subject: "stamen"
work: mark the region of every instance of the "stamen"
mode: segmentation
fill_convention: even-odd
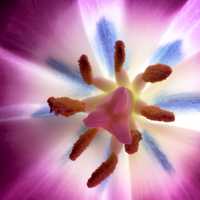
[[[115,89],[116,87],[115,83],[110,80],[109,80],[102,78],[94,78],[93,81],[93,85],[97,88],[105,92],[109,92]]]
[[[143,74],[141,73],[137,75],[133,81],[132,84],[134,91],[138,92],[143,91],[141,90],[145,87],[146,83],[143,79]]]
[[[116,72],[115,75],[116,80],[118,85],[125,87],[129,87],[127,86],[131,83],[130,82],[127,72],[123,69],[121,69],[120,72]]]
[[[115,47],[114,59],[115,65],[115,72],[120,72],[125,61],[125,43],[124,45],[123,41],[118,40],[117,42],[116,40]]]
[[[142,138],[141,133],[137,130],[133,130],[131,131],[132,135],[132,143],[130,144],[125,144],[125,150],[128,154],[132,154],[138,151],[139,143]]]
[[[82,55],[79,60],[79,62],[80,72],[83,79],[88,85],[91,85],[93,81],[92,70],[92,69],[87,56],[86,55]]]
[[[80,156],[83,151],[87,148],[96,135],[98,131],[98,129],[94,128],[93,129],[89,129],[82,135],[81,135],[77,141],[73,146],[72,151],[69,157],[70,157],[70,159],[74,161],[75,160]]]
[[[107,178],[114,170],[117,164],[118,160],[118,159],[115,153],[112,153],[108,159],[100,165],[101,166],[97,168],[92,174],[87,183],[87,185],[89,188],[97,186],[101,182]]]
[[[60,97],[58,98],[50,97],[47,101],[49,105],[50,109],[50,112],[55,112],[55,114],[59,114],[63,115],[67,117],[79,112],[84,112],[85,110],[85,103],[81,101],[68,98],[69,97]]]
[[[87,112],[91,112],[95,110],[98,105],[102,104],[102,102],[104,102],[107,95],[105,94],[100,94],[100,95],[89,97],[82,100],[85,104],[85,111]]]
[[[171,122],[175,120],[175,116],[173,112],[168,111],[158,108],[160,107],[154,106],[144,106],[141,110],[140,112],[141,114],[142,115],[148,119],[158,121]]]
[[[151,65],[148,67],[147,68],[143,74],[143,76],[142,77],[145,82],[152,82],[152,83],[164,80],[165,79],[172,73],[172,69],[168,65],[160,64],[154,64],[156,65]]]

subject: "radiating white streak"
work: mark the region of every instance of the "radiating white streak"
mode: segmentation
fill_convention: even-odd
[[[192,112],[188,111],[184,112],[179,111],[178,113],[177,111],[175,115],[176,119],[171,125],[173,125],[177,127],[184,128],[196,131],[199,131],[200,129],[200,125],[199,121],[200,117],[200,112],[196,112],[190,111]]]
[[[132,188],[131,181],[131,169],[129,163],[129,156],[124,150],[119,154],[118,158],[118,162],[116,168],[113,173],[110,177],[110,179],[108,183],[108,188],[106,192],[107,199],[123,199],[130,200],[134,199],[132,197],[131,186]]]

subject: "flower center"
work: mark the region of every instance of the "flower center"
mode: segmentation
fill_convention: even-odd
[[[73,147],[70,156],[70,160],[76,160],[89,145],[97,134],[103,129],[108,131],[112,135],[111,150],[111,154],[105,162],[94,171],[87,184],[89,188],[97,185],[111,174],[114,170],[118,161],[117,157],[124,144],[125,150],[129,155],[137,152],[139,147],[139,143],[142,139],[142,135],[138,129],[133,115],[140,115],[150,120],[169,122],[174,121],[175,117],[173,113],[153,105],[148,105],[139,98],[138,94],[136,99],[135,93],[139,94],[148,82],[153,83],[164,80],[172,73],[172,69],[168,66],[163,64],[157,64],[149,66],[143,73],[137,75],[135,79],[131,82],[126,71],[122,68],[125,61],[125,44],[121,41],[117,41],[115,45],[114,62],[115,72],[115,76],[116,82],[93,76],[91,65],[86,55],[82,55],[79,60],[80,73],[86,84],[94,86],[103,91],[102,95],[81,100],[77,100],[66,97],[61,97],[57,98],[51,97],[47,101],[50,107],[50,112],[55,112],[55,114],[60,114],[67,117],[79,112],[86,112],[88,115],[83,121],[88,130],[80,136],[80,137]]]

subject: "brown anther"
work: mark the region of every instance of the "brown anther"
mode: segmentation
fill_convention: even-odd
[[[116,40],[115,47],[114,57],[115,67],[115,72],[120,72],[125,61],[125,43],[124,45],[123,41],[118,40],[117,42]]]
[[[69,97],[60,97],[58,98],[50,97],[47,101],[49,105],[50,109],[50,112],[55,112],[55,114],[59,114],[63,115],[67,117],[79,112],[84,112],[85,110],[85,103],[81,101],[68,98]]]
[[[89,129],[82,135],[81,135],[77,141],[73,146],[72,151],[69,157],[70,157],[70,159],[74,161],[75,160],[80,156],[83,151],[87,148],[96,135],[98,131],[98,129],[94,128],[93,129]]]
[[[87,56],[86,55],[82,55],[79,60],[79,62],[80,72],[83,79],[88,85],[91,85],[93,81],[92,70],[90,63]]]
[[[175,116],[173,112],[168,111],[161,109],[157,106],[144,106],[141,110],[140,112],[141,114],[142,115],[148,119],[158,121],[171,122],[175,120]]]
[[[168,65],[160,64],[154,64],[156,65],[151,65],[148,67],[147,68],[143,74],[142,77],[145,82],[152,82],[152,83],[164,80],[172,73],[172,69]]]
[[[128,154],[132,154],[138,151],[139,143],[142,138],[141,133],[137,130],[133,130],[131,131],[132,137],[132,143],[130,144],[125,144],[125,150]]]
[[[114,170],[117,164],[118,160],[117,155],[114,153],[112,153],[107,160],[100,165],[100,167],[99,167],[93,172],[91,176],[88,180],[87,185],[89,188],[97,186],[99,184],[109,176]]]

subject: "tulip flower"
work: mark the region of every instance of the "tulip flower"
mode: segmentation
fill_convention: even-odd
[[[176,199],[189,200],[200,200],[200,161],[198,157],[200,142],[200,94],[199,89],[200,81],[199,77],[200,51],[199,45],[200,23],[200,2],[196,0],[140,0],[55,0],[13,1],[9,0],[0,2],[0,23],[1,27],[0,46],[0,76],[1,80],[0,105],[0,199],[7,200],[107,200],[117,199],[134,200],[172,200]]]

